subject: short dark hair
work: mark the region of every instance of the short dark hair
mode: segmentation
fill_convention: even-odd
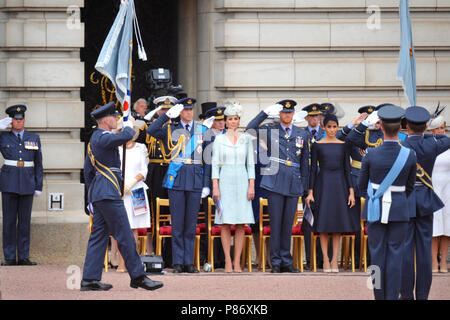
[[[400,130],[401,124],[401,122],[387,122],[381,121],[381,124],[384,130],[386,135],[390,137],[396,136]]]
[[[420,124],[407,121],[407,124],[410,130],[414,132],[416,134],[420,134],[424,132],[426,128],[426,123],[420,123]]]
[[[325,127],[329,121],[335,121],[338,126],[339,124],[337,117],[333,114],[326,114],[323,121]]]

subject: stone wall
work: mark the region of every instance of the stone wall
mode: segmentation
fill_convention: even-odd
[[[241,124],[245,125],[258,111],[283,98],[294,98],[301,107],[314,102],[330,102],[338,106],[343,115],[341,126],[354,117],[358,106],[391,102],[404,107],[408,106],[400,82],[396,78],[400,37],[398,13],[398,1],[332,0],[301,1],[297,0],[276,1],[266,0],[243,1],[239,0],[198,0],[197,4],[198,52],[197,95],[200,101],[213,100],[239,100],[246,108]],[[417,103],[431,109],[440,101],[444,106],[450,103],[450,1],[410,1],[417,70]],[[379,12],[379,29],[374,28],[375,12]],[[446,116],[448,121],[450,112],[446,109]],[[379,5],[374,9],[371,5]]]
[[[80,99],[80,88],[84,86],[84,66],[80,59],[80,48],[84,47],[84,25],[77,20],[76,8],[83,7],[83,0],[0,0],[0,114],[7,115],[3,112],[8,106],[18,103],[25,104],[28,108],[26,115],[26,128],[41,135],[44,172],[44,186],[42,195],[34,199],[32,218],[32,238],[30,256],[39,263],[74,263],[81,262],[85,251],[88,232],[88,219],[84,212],[84,186],[80,182],[80,172],[84,163],[84,146],[80,139],[80,128],[84,127],[84,104]],[[48,207],[49,194],[54,192],[64,193],[64,211],[50,211]],[[69,6],[74,9],[68,11]]]

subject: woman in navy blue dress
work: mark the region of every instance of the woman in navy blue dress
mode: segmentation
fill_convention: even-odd
[[[355,206],[355,199],[350,170],[350,145],[343,142],[336,138],[336,134],[338,130],[338,121],[335,115],[330,114],[325,117],[324,122],[326,137],[313,144],[311,148],[311,166],[309,186],[309,192],[305,202],[312,207],[314,217],[313,228],[314,232],[320,233],[320,241],[324,259],[323,264],[324,272],[338,272],[338,256],[341,233],[348,232],[355,232],[358,228],[359,219],[355,219],[353,210],[349,209]],[[333,250],[331,265],[328,256],[328,242],[330,232],[332,236]]]

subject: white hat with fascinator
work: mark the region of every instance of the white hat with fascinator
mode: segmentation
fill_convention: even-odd
[[[440,106],[440,103],[438,103],[438,105],[434,113],[432,114],[431,115],[430,120],[428,124],[428,129],[430,130],[438,128],[443,124],[445,123],[445,119],[444,118],[441,114],[445,108],[445,106],[443,107],[439,110]]]
[[[238,115],[236,116],[241,117],[242,111],[242,105],[237,102],[230,102],[225,104],[226,107],[224,111],[224,115],[227,116],[233,116]]]

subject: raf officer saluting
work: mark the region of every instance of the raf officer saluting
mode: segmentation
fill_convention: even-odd
[[[36,263],[29,260],[30,234],[30,227],[33,196],[41,194],[43,185],[43,173],[41,147],[39,135],[24,130],[26,105],[15,105],[5,109],[9,117],[1,120],[0,128],[5,129],[11,122],[12,128],[11,132],[0,132],[0,150],[5,160],[0,176],[0,189],[2,193],[3,225],[3,249],[5,261],[1,264],[4,266],[19,265],[36,265]]]
[[[415,183],[414,195],[411,199],[410,213],[411,219],[408,225],[408,231],[405,245],[403,263],[401,297],[403,299],[414,299],[414,284],[415,286],[415,298],[418,300],[427,300],[432,281],[431,250],[433,227],[433,213],[443,207],[443,203],[433,190],[431,178],[434,165],[437,156],[450,148],[450,138],[444,135],[423,134],[430,119],[430,113],[423,107],[414,106],[410,107],[406,111],[406,127],[408,131],[408,136],[402,145],[415,151],[417,158],[417,179]],[[417,272],[415,275],[414,262],[414,251],[416,255]]]
[[[376,109],[368,112],[369,116],[361,121],[355,128],[349,132],[348,131],[347,140],[353,144],[364,150],[368,148],[374,148],[380,146],[383,142],[384,136],[383,132],[380,127],[380,120],[374,123],[373,119],[377,119],[377,114],[383,107],[393,105],[389,103],[383,103],[374,108]],[[398,132],[399,141],[403,141],[406,137],[406,136],[403,132]],[[371,106],[368,106],[369,110],[371,109]],[[366,114],[362,113],[361,117]]]
[[[172,261],[175,273],[180,273],[184,271],[190,273],[196,273],[200,272],[193,266],[194,252],[194,244],[196,233],[196,225],[201,198],[206,197],[209,193],[209,178],[205,173],[202,159],[204,147],[203,138],[207,128],[201,124],[193,121],[195,99],[187,97],[177,101],[177,104],[151,124],[148,129],[148,133],[152,136],[163,141],[167,150],[171,150],[171,161],[163,183],[168,190],[172,227]],[[180,116],[179,124],[167,123],[169,119],[176,118]]]
[[[256,116],[247,126],[247,130],[258,130],[260,138],[266,141],[271,164],[261,170],[262,177],[261,188],[267,189],[268,209],[270,216],[271,237],[270,242],[270,254],[272,269],[272,273],[287,272],[300,272],[292,266],[292,257],[290,251],[292,227],[297,207],[298,199],[308,188],[308,182],[309,168],[308,164],[309,154],[307,143],[309,134],[302,129],[293,125],[293,120],[296,102],[292,100],[283,100],[267,108]],[[280,123],[258,126],[269,116],[276,116],[280,116]]]
[[[137,252],[135,240],[129,224],[127,213],[124,205],[122,191],[123,179],[120,168],[120,160],[118,147],[131,140],[135,133],[131,121],[127,121],[123,123],[124,128],[120,133],[114,134],[110,131],[117,128],[117,114],[114,101],[94,110],[91,114],[97,122],[99,128],[93,132],[88,148],[88,154],[86,158],[84,171],[86,184],[88,191],[88,201],[93,207],[93,228],[89,239],[81,284],[81,291],[105,291],[111,289],[112,285],[100,283],[105,254],[110,234],[117,240],[120,252],[125,260],[125,264],[131,279],[130,286],[134,288],[143,288],[149,290],[154,290],[163,287],[162,282],[153,281],[146,277],[143,264]]]
[[[413,192],[416,172],[416,159],[415,152],[398,144],[398,134],[401,124],[401,119],[404,115],[404,110],[397,106],[389,105],[379,111],[378,115],[381,120],[381,129],[384,133],[384,143],[377,148],[371,150],[363,157],[359,180],[359,187],[362,193],[367,195],[367,216],[362,216],[368,220],[368,245],[370,249],[372,265],[378,266],[380,271],[376,273],[378,286],[374,286],[375,300],[397,300],[399,296],[401,283],[403,249],[407,234],[409,214],[407,197]]]

